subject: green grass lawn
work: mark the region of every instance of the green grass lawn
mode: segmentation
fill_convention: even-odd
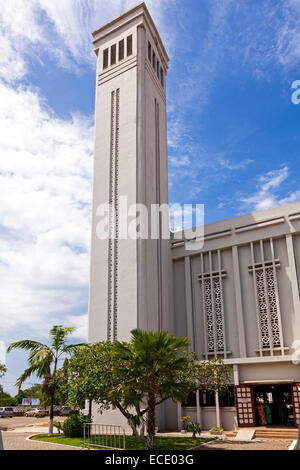
[[[187,450],[200,445],[213,439],[204,439],[188,437],[155,437],[155,450]],[[83,447],[83,438],[66,438],[63,434],[50,437],[45,434],[33,437],[34,440],[49,442],[68,445],[79,447]],[[132,436],[126,436],[126,450],[146,450],[146,439],[142,440],[139,440]]]

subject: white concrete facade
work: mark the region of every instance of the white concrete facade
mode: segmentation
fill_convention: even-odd
[[[219,357],[229,364],[233,366],[233,386],[252,386],[284,384],[291,387],[297,387],[300,382],[300,366],[293,363],[293,344],[300,339],[299,321],[300,317],[299,300],[300,242],[300,202],[211,224],[205,226],[205,238],[203,250],[191,252],[185,250],[184,241],[174,240],[172,244],[175,332],[189,337],[196,352],[204,359]],[[228,414],[221,419],[223,426],[229,428],[238,422],[236,408],[232,408],[230,420]],[[204,408],[204,427],[210,426],[212,417],[210,408]],[[295,418],[299,418],[298,392],[295,392],[294,402]],[[240,426],[247,425],[249,421],[248,417],[239,421]],[[191,409],[184,409],[182,413],[186,414]]]
[[[183,240],[141,240],[121,239],[119,228],[123,214],[118,207],[121,196],[127,196],[129,204],[143,204],[147,207],[168,202],[167,130],[166,121],[166,77],[168,66],[168,56],[145,4],[141,4],[93,33],[97,64],[94,179],[89,317],[89,341],[113,340],[128,340],[132,329],[138,327],[148,331],[163,329],[190,339],[193,349],[204,359],[219,357],[232,366],[232,384],[235,388],[235,404],[222,407],[222,397],[215,397],[214,406],[204,406],[203,397],[198,396],[194,407],[169,404],[160,408],[160,429],[175,429],[180,427],[180,417],[187,414],[202,424],[204,430],[220,423],[226,429],[256,424],[255,408],[256,386],[283,384],[291,390],[295,419],[299,418],[300,394],[300,367],[292,362],[293,343],[300,339],[300,307],[299,284],[300,260],[300,203],[293,204],[212,224],[205,226],[204,248],[197,251],[187,251]],[[116,226],[109,220],[109,231],[115,230],[115,239],[100,240],[97,233],[101,213],[98,206],[108,202],[116,207]],[[116,411],[109,411],[105,417],[95,414],[95,420],[106,424],[125,423]]]

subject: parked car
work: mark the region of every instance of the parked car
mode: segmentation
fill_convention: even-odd
[[[62,406],[60,410],[60,416],[69,416],[71,414],[72,410],[72,408],[70,408],[72,407]]]
[[[48,413],[48,411],[46,409],[42,408],[36,408],[29,410],[25,412],[25,416],[28,417],[37,417],[45,415],[49,414]]]
[[[13,418],[14,412],[12,407],[0,407],[0,417],[3,418]]]

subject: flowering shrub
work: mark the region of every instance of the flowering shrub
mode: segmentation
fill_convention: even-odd
[[[89,423],[89,418],[90,417],[79,414],[72,413],[64,422],[63,427],[64,436],[73,438],[74,437],[83,437],[83,433],[84,425],[85,423]]]

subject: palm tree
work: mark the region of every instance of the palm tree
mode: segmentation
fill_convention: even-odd
[[[115,358],[119,360],[121,365],[117,367],[117,373],[124,378],[124,387],[126,387],[128,402],[130,402],[129,394],[133,396],[132,403],[142,397],[146,402],[146,407],[143,413],[147,413],[147,450],[154,450],[155,442],[155,407],[170,398],[174,400],[182,401],[187,395],[193,385],[191,383],[192,379],[189,378],[189,369],[194,366],[194,362],[186,355],[183,352],[190,344],[187,338],[178,338],[164,331],[156,332],[146,332],[136,329],[131,332],[132,338],[131,343],[123,343],[117,342],[114,344]]]
[[[54,403],[56,385],[55,382],[58,363],[62,356],[70,354],[77,348],[85,347],[87,344],[67,345],[66,342],[67,338],[75,329],[71,327],[64,327],[60,325],[58,326],[53,326],[50,331],[51,345],[49,346],[45,344],[31,340],[24,340],[12,343],[8,348],[7,352],[9,352],[13,349],[19,349],[29,351],[28,360],[29,366],[17,380],[16,384],[20,390],[22,385],[30,376],[34,374],[39,378],[44,380],[45,387],[50,395],[51,401],[49,417],[49,436],[53,436],[53,425]]]

